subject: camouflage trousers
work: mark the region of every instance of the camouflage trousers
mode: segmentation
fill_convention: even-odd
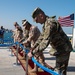
[[[56,66],[54,70],[56,71],[61,75],[68,75],[66,74],[68,65],[70,55],[70,51],[69,53],[66,53],[62,55],[62,54],[58,56],[56,56]]]

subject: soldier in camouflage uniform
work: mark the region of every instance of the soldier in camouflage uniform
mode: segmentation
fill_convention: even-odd
[[[14,39],[14,43],[17,42],[19,42],[23,37],[23,31],[20,25],[16,22],[14,22],[15,30],[13,30],[13,36],[12,36]],[[17,48],[17,45],[14,44],[13,47]],[[20,47],[18,51],[21,51],[22,49]]]
[[[26,29],[29,31],[29,35],[28,39],[24,42],[23,42],[26,47],[29,42],[31,43],[31,46],[32,48],[39,37],[40,35],[40,31],[37,26],[32,25],[27,21],[26,20],[23,24],[23,25],[25,28]],[[42,64],[43,66],[45,62],[44,61],[44,57],[43,52],[40,52],[35,55],[36,60]],[[38,67],[34,64],[34,69],[33,69],[29,72],[34,72],[38,71]]]
[[[18,42],[23,43],[29,36],[29,31],[24,28],[24,25],[22,31],[23,29],[23,38]],[[27,20],[24,20],[26,19],[22,20],[22,24]]]
[[[15,29],[14,31],[13,29],[13,32],[14,42],[18,41],[19,42],[23,37],[23,33],[22,29],[17,22],[14,23]]]
[[[61,75],[66,75],[66,72],[67,68],[70,55],[70,53],[72,50],[72,46],[69,40],[69,39],[62,29],[58,21],[53,18],[47,16],[40,8],[36,8],[33,13],[32,16],[35,22],[37,23],[44,24],[43,26],[43,30],[42,34],[39,38],[34,45],[33,49],[32,47],[32,52],[28,53],[28,56],[31,57],[36,54],[36,53],[41,52],[46,49],[49,44],[53,47],[51,49],[53,50],[50,51],[52,55],[56,56],[56,66],[54,70],[56,71]]]

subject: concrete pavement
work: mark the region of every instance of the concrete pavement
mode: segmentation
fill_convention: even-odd
[[[14,66],[14,63],[16,63],[16,57],[15,56],[11,56],[11,53],[8,48],[0,48],[0,75],[25,75],[25,73],[21,65],[17,66]],[[68,67],[67,75],[75,75],[75,52],[71,52],[71,54]],[[54,67],[55,65],[55,57],[51,56],[50,57],[49,51],[50,47],[47,47],[49,48],[45,49],[44,54],[46,62],[47,63],[51,66]]]

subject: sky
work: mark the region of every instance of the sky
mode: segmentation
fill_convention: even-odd
[[[7,29],[14,29],[14,25],[13,27],[14,22],[18,22],[19,25],[22,26],[22,21],[23,19],[27,19],[30,23],[36,26],[39,26],[37,27],[41,30],[39,31],[42,31],[42,25],[38,24],[34,22],[31,16],[33,11],[36,7],[40,7],[45,13],[45,14],[49,16],[53,16],[56,15],[57,20],[59,16],[63,16],[61,17],[66,16],[67,16],[73,13],[75,13],[75,0],[0,0],[0,26],[2,26]],[[68,27],[67,30],[65,26],[64,28],[63,28],[65,32],[71,33],[72,31],[72,27]]]

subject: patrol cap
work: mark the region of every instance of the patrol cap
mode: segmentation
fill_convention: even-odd
[[[43,10],[42,10],[38,7],[35,9],[34,10],[32,14],[32,18],[35,18],[40,12],[44,13]]]

